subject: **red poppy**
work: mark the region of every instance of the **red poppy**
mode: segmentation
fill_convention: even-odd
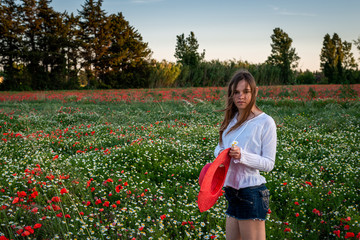
[[[139,231],[141,231],[145,228],[143,226],[139,228]]]
[[[38,212],[38,208],[36,207],[34,207],[31,211],[31,212],[36,213]]]
[[[66,188],[62,188],[60,192],[61,196],[62,195],[69,192],[68,191]]]
[[[21,192],[17,192],[18,197],[26,197],[26,192],[22,191]]]
[[[319,216],[321,216],[322,215],[320,211],[315,208],[312,210],[313,213]]]
[[[340,237],[340,230],[334,230],[333,232],[339,239]]]
[[[66,213],[65,218],[71,218],[71,217],[68,213],[67,215]]]
[[[61,201],[60,197],[56,196],[54,196],[51,201],[53,202],[57,202],[56,203]]]
[[[38,196],[38,192],[36,190],[34,191],[33,192],[30,196],[30,198],[34,199]]]
[[[164,220],[166,217],[165,213],[164,215],[162,215],[160,216],[161,220]]]
[[[24,227],[25,230],[30,232],[31,234],[35,232],[34,231],[31,226],[28,226]]]
[[[52,175],[46,176],[47,179],[52,180],[56,177],[55,176],[51,174]]]
[[[123,186],[122,185],[118,185],[118,187],[117,185],[115,189],[118,194],[122,188],[123,190]]]
[[[298,217],[299,217],[299,213],[296,213],[295,216]]]
[[[42,225],[43,224],[36,223],[33,228],[33,229],[37,229],[41,227]]]
[[[313,186],[311,182],[307,181],[305,183],[311,186]]]
[[[355,237],[355,234],[352,232],[347,232],[345,236],[345,239]]]
[[[285,227],[284,232],[291,232],[291,229],[290,228],[286,228]]]
[[[19,197],[15,197],[13,201],[12,200],[12,204],[15,204],[19,202]]]
[[[57,211],[61,209],[58,205],[54,205],[53,203],[52,207],[54,211]]]
[[[27,196],[27,195],[25,191],[20,191],[22,192],[17,192],[18,197],[22,198]]]
[[[21,236],[25,237],[31,234],[29,231],[25,231],[21,234]]]
[[[63,213],[61,212],[55,215],[58,217],[63,217]]]

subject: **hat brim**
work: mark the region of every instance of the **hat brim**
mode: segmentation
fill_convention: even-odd
[[[198,180],[199,182],[200,187],[202,183],[205,175],[207,171],[211,165],[213,163],[207,163],[202,169],[199,176],[199,180]]]
[[[230,163],[231,158],[228,153],[229,153],[230,148],[226,148],[228,149],[223,150],[214,161],[208,168],[205,174],[201,183],[200,190],[198,197],[198,201],[197,201],[200,212],[208,211],[216,202],[221,193],[225,180],[226,176]],[[221,168],[220,165],[224,165]]]

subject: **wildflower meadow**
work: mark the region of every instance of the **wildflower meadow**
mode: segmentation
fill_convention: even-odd
[[[205,164],[214,160],[213,152],[218,142],[218,130],[223,117],[224,88],[190,88],[186,89],[79,91],[0,93],[0,239],[225,239],[225,219],[226,201],[223,195],[209,211],[200,213],[196,201],[199,190],[198,177],[201,169]],[[257,104],[265,112],[273,117],[277,125],[278,142],[275,169],[268,173],[264,173],[271,196],[266,225],[267,239],[360,239],[360,118],[359,85],[322,88],[317,86],[278,88],[260,88]]]

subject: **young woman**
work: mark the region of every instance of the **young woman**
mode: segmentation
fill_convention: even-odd
[[[258,240],[266,239],[265,228],[265,222],[266,216],[269,206],[269,191],[265,185],[266,181],[264,177],[259,174],[259,171],[272,171],[275,161],[277,137],[276,132],[276,126],[273,118],[260,110],[256,105],[256,98],[258,91],[254,78],[248,71],[240,70],[234,74],[228,86],[226,107],[223,121],[219,131],[219,143],[215,150],[215,158],[224,149],[231,148],[229,153],[231,160],[224,184],[225,190],[225,196],[228,202],[228,208],[226,212],[226,239]]]

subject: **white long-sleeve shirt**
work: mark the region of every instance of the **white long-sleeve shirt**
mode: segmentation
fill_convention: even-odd
[[[232,119],[227,128],[223,133],[223,143],[217,146],[214,152],[215,157],[217,157],[221,151],[232,146],[233,141],[238,141],[237,145],[240,149],[241,153],[240,159],[231,159],[225,182],[224,187],[228,186],[237,189],[259,185],[266,183],[266,179],[260,175],[259,171],[264,171],[268,172],[273,169],[275,162],[277,140],[276,125],[272,117],[271,117],[265,113],[262,113],[254,118],[246,121],[237,129],[227,134],[230,128],[236,124],[238,114]]]

